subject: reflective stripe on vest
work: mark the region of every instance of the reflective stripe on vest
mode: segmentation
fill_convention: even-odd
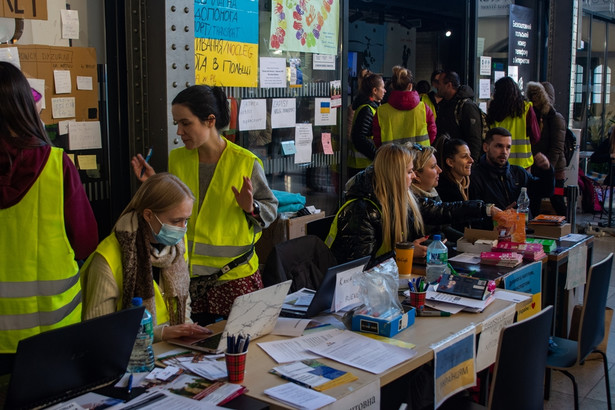
[[[430,145],[426,119],[426,111],[424,102],[419,102],[416,107],[411,110],[397,110],[388,103],[379,106],[377,110],[378,121],[381,131],[381,140],[383,144],[389,142],[401,143],[410,142],[420,144],[426,146]]]
[[[337,228],[338,218],[341,211],[347,206],[351,203],[359,199],[365,200],[371,203],[378,211],[381,215],[380,207],[374,202],[369,199],[365,198],[353,198],[344,203],[340,208],[336,214],[334,219],[331,225],[330,230],[325,240],[325,243],[330,249],[336,238],[338,230]],[[377,251],[376,256],[379,256],[387,252],[384,250],[384,242]]]
[[[526,120],[528,111],[532,106],[532,102],[525,102],[523,115],[520,117],[506,117],[502,122],[495,122],[494,127],[502,127],[508,130],[512,136],[512,144],[508,161],[513,165],[517,165],[526,168],[530,167],[534,162],[531,150],[531,145],[529,137],[527,135],[527,127]]]
[[[255,159],[261,162],[253,153],[224,139],[227,145],[219,160],[202,205],[199,204],[199,182],[198,178],[199,168],[198,150],[188,150],[184,147],[172,150],[169,159],[169,171],[180,178],[192,191],[197,199],[194,203],[192,217],[189,221],[187,234],[188,240],[190,271],[192,276],[210,275],[246,252],[249,248],[261,235],[260,231],[255,234],[254,227],[249,222],[244,212],[237,203],[231,187],[240,188],[243,184],[243,176],[251,177]],[[247,263],[241,264],[219,278],[221,280],[231,280],[249,276],[258,270],[258,258],[255,252]]]
[[[115,233],[112,233],[99,244],[96,250],[86,261],[80,270],[89,275],[97,273],[87,272],[94,254],[98,253],[105,259],[113,274],[118,288],[118,292],[119,296],[116,305],[116,311],[122,310],[123,280],[123,270],[121,249]],[[169,322],[169,316],[165,301],[156,282],[154,280],[154,286],[156,310],[156,321],[155,325]],[[86,306],[89,295],[85,294]]]
[[[349,144],[349,149],[347,161],[349,167],[357,169],[364,169],[368,167],[373,161],[367,157],[356,149],[354,145],[350,139]],[[352,124],[353,128],[359,111],[367,107],[372,111],[372,118],[376,111],[374,107],[369,104],[363,104],[357,108],[354,114]],[[371,135],[367,138],[373,141],[373,135]]]
[[[74,259],[74,252],[66,234],[64,219],[63,153],[61,149],[52,147],[47,161],[40,175],[19,203],[9,208],[0,209],[0,224],[3,230],[0,240],[0,353],[15,353],[19,340],[56,328],[79,322],[81,318],[81,289],[77,265]]]

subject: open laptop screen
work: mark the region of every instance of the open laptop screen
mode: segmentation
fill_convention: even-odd
[[[144,311],[144,307],[132,308],[42,333],[19,342],[6,397],[5,408],[27,408],[45,406],[66,400],[118,380],[125,372]]]

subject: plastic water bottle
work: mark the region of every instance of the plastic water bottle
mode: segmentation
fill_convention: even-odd
[[[529,217],[529,213],[530,201],[529,197],[527,193],[527,188],[522,186],[520,194],[517,200],[517,213],[520,213],[525,214],[525,223],[527,224]]]
[[[127,369],[128,372],[134,373],[151,371],[154,367],[154,355],[152,346],[153,340],[153,328],[152,317],[149,311],[145,308],[144,313],[136,338]],[[137,307],[142,305],[142,298],[138,297],[134,297],[131,302],[132,306]]]
[[[427,265],[426,270],[426,278],[427,282],[431,283],[435,281],[443,274],[447,272],[448,258],[448,249],[441,240],[441,235],[433,235],[433,240],[427,248],[427,252],[426,261]]]

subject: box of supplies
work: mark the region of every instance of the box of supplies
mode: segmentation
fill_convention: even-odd
[[[537,237],[552,238],[557,239],[570,233],[571,233],[571,224],[567,223],[557,226],[545,225],[528,223],[528,228],[534,230],[533,236]]]
[[[384,318],[371,316],[367,315],[355,314],[352,319],[352,330],[367,333],[376,334],[387,337],[392,337],[413,324],[415,320],[415,309],[413,308],[406,312],[393,317]]]
[[[457,251],[459,252],[478,253],[491,251],[493,247],[497,245],[498,239],[498,234],[497,230],[484,230],[468,228],[465,228],[464,232],[464,236],[457,241]]]

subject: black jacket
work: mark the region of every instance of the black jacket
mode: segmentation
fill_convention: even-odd
[[[530,174],[523,168],[519,166],[507,164],[501,168],[491,165],[483,154],[478,162],[472,169],[469,191],[470,198],[479,198],[488,203],[492,203],[499,208],[503,210],[516,201],[521,191],[521,187],[527,187],[529,198],[538,198],[549,197],[553,194],[554,186],[554,174],[553,167],[550,167],[546,170],[535,167],[533,168],[535,175]]]
[[[532,153],[535,154],[539,152],[543,153],[549,160],[556,171],[563,171],[566,167],[566,162],[564,154],[564,146],[566,131],[566,122],[562,115],[552,108],[547,114],[542,116],[536,112],[537,117],[542,123],[542,127],[540,140],[532,146]]]
[[[371,137],[373,135],[372,130],[372,124],[374,115],[372,110],[367,107],[364,107],[357,112],[356,110],[362,105],[367,104],[375,109],[378,107],[378,103],[359,95],[354,101],[352,105],[353,110],[356,112],[356,119],[354,120],[351,132],[351,139],[356,150],[372,160],[375,158],[376,150],[377,149]]]
[[[482,129],[483,129],[481,112],[479,107],[473,100],[474,96],[474,92],[470,86],[462,85],[450,100],[443,99],[439,102],[436,123],[438,135],[446,133],[452,138],[458,138],[464,140],[468,145],[472,158],[477,161],[482,152]],[[465,102],[461,108],[459,126],[455,117],[455,111],[458,101],[467,98],[471,99]]]
[[[338,263],[342,263],[369,255],[375,257],[378,250],[382,244],[382,222],[380,204],[373,192],[373,165],[356,175],[354,182],[348,189],[345,207],[336,215],[337,229],[337,234],[331,246],[332,251]],[[455,220],[485,216],[485,207],[483,201],[450,202],[444,203],[426,198],[418,200],[424,223],[436,225],[450,223]],[[413,225],[415,216],[408,210],[408,241],[413,241],[421,237],[424,233],[415,231]]]

